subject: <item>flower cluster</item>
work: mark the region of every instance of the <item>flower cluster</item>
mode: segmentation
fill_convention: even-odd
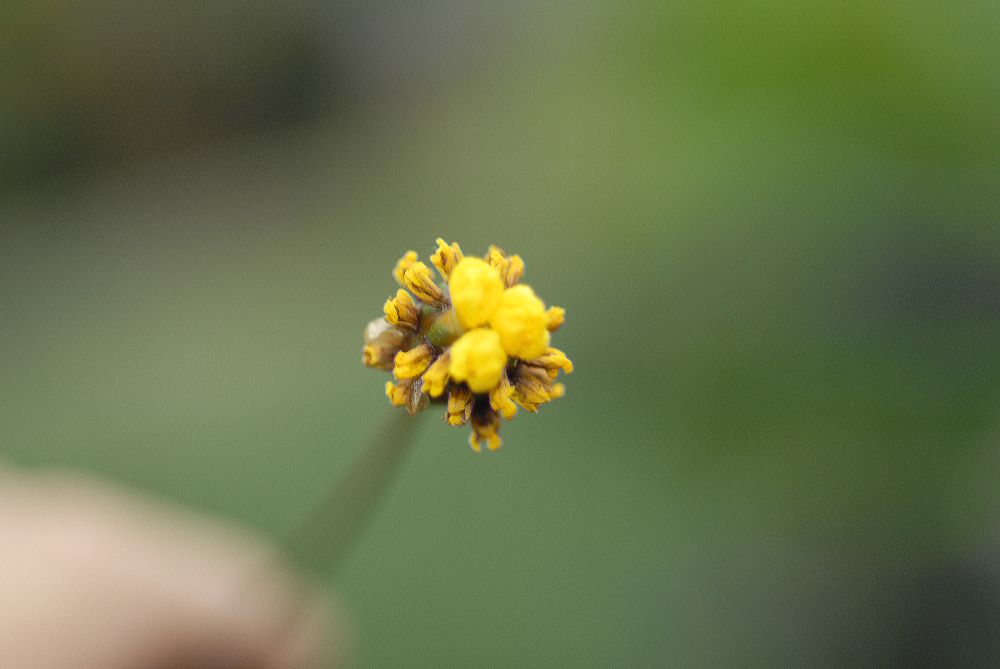
[[[499,418],[513,419],[518,405],[530,412],[565,393],[564,385],[555,382],[560,370],[571,374],[573,365],[563,352],[550,346],[550,336],[565,320],[565,309],[545,306],[529,286],[520,283],[525,267],[523,260],[492,246],[483,258],[464,256],[458,244],[439,239],[430,260],[440,275],[440,283],[413,250],[406,253],[397,263],[392,275],[402,287],[384,305],[384,318],[374,320],[366,327],[362,361],[369,366],[392,371],[395,379],[386,383],[386,394],[393,405],[417,414],[432,402],[446,405],[445,422],[455,426],[471,423],[470,447],[478,453],[484,443],[490,451],[500,447]]]

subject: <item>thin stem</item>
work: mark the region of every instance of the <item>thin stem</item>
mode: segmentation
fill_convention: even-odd
[[[372,439],[370,443],[297,526],[287,536],[283,544],[290,555],[302,568],[322,576],[330,576],[336,572],[387,490],[416,432],[417,419],[405,413],[396,411],[387,419],[383,427]]]
[[[315,577],[317,582],[328,581],[342,564],[348,552],[390,484],[416,431],[415,424],[418,419],[398,410],[391,415],[366,448],[282,543],[287,553],[301,568]],[[273,645],[278,648],[286,636],[292,633],[310,611],[311,599],[308,591],[302,591],[284,623],[276,630]],[[279,555],[270,557],[248,574],[245,589],[238,594],[244,595],[267,582],[278,565]]]

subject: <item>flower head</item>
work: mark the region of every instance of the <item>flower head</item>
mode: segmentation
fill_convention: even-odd
[[[397,263],[392,275],[403,287],[384,303],[384,319],[376,319],[366,328],[363,364],[393,372],[395,380],[386,383],[386,395],[392,404],[416,414],[431,403],[447,405],[443,418],[448,425],[471,425],[470,445],[474,451],[495,450],[501,446],[499,431],[501,417],[508,420],[515,416],[518,405],[530,412],[565,393],[564,385],[555,382],[559,372],[572,373],[573,365],[563,352],[549,345],[551,334],[565,321],[565,309],[546,306],[530,287],[520,283],[526,266],[519,255],[508,256],[492,245],[483,258],[465,257],[458,244],[439,239],[430,260],[441,276],[439,282],[414,251],[408,251]]]

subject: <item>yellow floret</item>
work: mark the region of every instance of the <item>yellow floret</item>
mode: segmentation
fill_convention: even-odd
[[[490,319],[490,326],[499,334],[504,350],[511,356],[526,359],[536,358],[544,353],[549,343],[548,318],[543,302],[534,294],[531,288],[525,285],[517,285],[504,291],[498,308]]]
[[[523,276],[525,269],[525,264],[522,258],[518,255],[514,255],[507,257],[502,250],[495,246],[490,245],[486,258],[487,262],[497,270],[506,287],[511,287],[519,282]]]
[[[415,251],[409,250],[397,262],[392,273],[394,278],[400,285],[404,285],[404,272],[417,260],[418,255]]]
[[[548,347],[542,355],[537,358],[526,361],[527,364],[545,369],[551,379],[555,379],[560,369],[570,375],[573,371],[573,363],[567,357],[564,352],[553,347]]]
[[[434,356],[434,351],[432,347],[426,344],[422,344],[410,350],[397,353],[394,360],[394,367],[393,372],[397,379],[412,379],[421,376],[431,363]]]
[[[385,391],[386,395],[390,400],[393,406],[400,407],[407,405],[407,396],[408,386],[405,384],[396,385],[390,381],[386,381]]]
[[[452,270],[449,280],[451,299],[456,314],[464,327],[473,328],[487,323],[499,305],[504,286],[497,270],[481,259],[469,257],[462,260]]]
[[[525,264],[522,258],[518,255],[513,255],[507,258],[507,263],[503,272],[503,277],[507,287],[511,287],[519,283],[525,272]]]
[[[514,388],[508,380],[506,373],[501,376],[499,384],[490,391],[490,404],[492,409],[500,413],[505,419],[509,420],[513,418],[517,411],[517,407],[511,399],[514,393]]]
[[[441,274],[444,279],[447,280],[454,268],[463,258],[463,254],[460,247],[457,243],[447,244],[441,237],[436,240],[438,247],[431,257],[431,261]]]
[[[444,295],[435,282],[429,268],[423,262],[415,261],[403,272],[403,283],[416,297],[426,304],[438,306],[446,302]]]
[[[547,329],[550,331],[556,331],[565,321],[565,309],[557,306],[551,306],[547,311]]]
[[[469,419],[473,410],[474,399],[471,391],[466,386],[455,386],[449,393],[447,406],[446,421],[449,425],[455,426],[465,424]]]
[[[387,300],[383,307],[383,311],[387,322],[393,325],[411,329],[416,329],[419,323],[419,311],[413,299],[407,291],[399,289],[395,297]]]
[[[529,370],[525,370],[519,377],[515,385],[514,400],[530,412],[535,413],[539,406],[553,400],[552,393],[553,384],[544,371],[540,370],[541,378]]]
[[[498,434],[499,419],[496,413],[489,413],[484,415],[472,417],[472,432],[469,438],[469,444],[473,451],[477,452],[481,452],[481,443],[486,443],[487,447],[490,451],[494,451],[500,448],[502,441]]]
[[[487,393],[500,383],[507,361],[499,336],[496,332],[488,329],[475,329],[464,334],[454,343],[451,350],[450,376],[457,381],[465,381],[471,390],[476,393]]]
[[[422,390],[432,397],[437,397],[442,395],[449,379],[449,370],[451,355],[449,351],[447,351],[436,359],[424,373]]]

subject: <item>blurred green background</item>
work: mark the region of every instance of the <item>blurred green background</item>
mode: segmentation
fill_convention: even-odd
[[[386,375],[360,366],[361,330],[395,288],[388,270],[408,247],[429,255],[439,235],[476,254],[492,242],[526,258],[527,280],[548,303],[566,306],[569,320],[553,339],[577,364],[564,399],[503,426],[503,450],[477,457],[465,437],[430,414],[388,495],[335,582],[357,627],[360,667],[982,666],[1000,658],[1000,536],[997,451],[1000,376],[1000,5],[988,2],[713,0],[696,3],[361,3],[138,3],[3,2],[0,137],[0,455],[14,463],[82,468],[279,536],[294,526],[392,412],[382,392]]]

